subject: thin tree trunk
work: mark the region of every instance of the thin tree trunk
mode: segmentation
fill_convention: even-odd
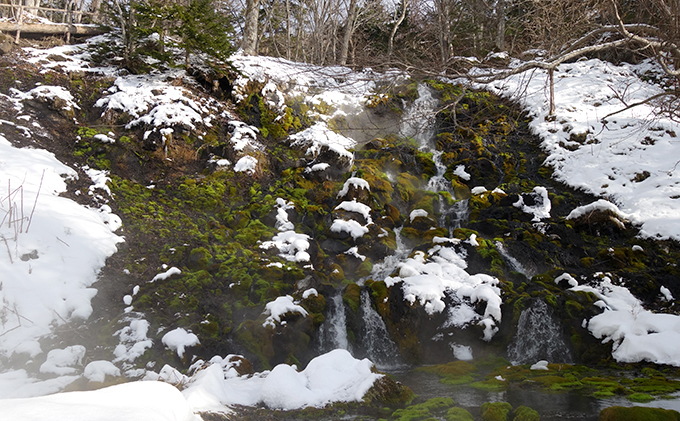
[[[495,44],[499,51],[505,51],[505,32],[506,28],[505,13],[505,0],[498,0],[496,8],[497,20],[497,27],[496,40]]]
[[[407,8],[409,4],[409,0],[402,0],[402,8],[401,13],[398,19],[395,23],[391,31],[390,36],[388,40],[388,49],[387,54],[388,60],[392,58],[393,50],[394,39],[398,28],[406,17]]]
[[[341,65],[346,65],[347,61],[348,54],[350,42],[352,36],[354,32],[357,15],[358,8],[357,7],[357,0],[350,0],[350,1],[345,29],[342,40],[340,56],[340,60],[339,61]]]
[[[245,20],[242,43],[241,46],[245,54],[250,55],[257,55],[258,29],[259,5],[259,0],[247,0]]]
[[[286,0],[285,5],[286,3],[286,57],[289,61],[291,57],[291,40],[290,17],[290,0]]]

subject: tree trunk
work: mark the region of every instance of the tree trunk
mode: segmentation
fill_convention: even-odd
[[[408,0],[402,0],[402,8],[401,13],[399,17],[395,23],[391,31],[390,36],[388,40],[388,48],[387,55],[389,61],[393,53],[393,47],[394,39],[396,32],[398,28],[406,17],[406,13],[409,2]]]
[[[505,13],[505,0],[498,0],[496,8],[497,22],[497,30],[495,43],[498,50],[501,51],[505,51],[505,32],[506,28]]]
[[[257,55],[258,31],[259,5],[259,0],[247,0],[245,20],[242,43],[241,47],[246,55]]]
[[[341,49],[339,63],[346,66],[348,54],[350,42],[352,36],[354,32],[357,15],[358,8],[357,7],[357,0],[350,0],[350,3],[348,11],[347,19],[341,45]]]

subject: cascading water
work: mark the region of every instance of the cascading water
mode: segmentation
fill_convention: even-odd
[[[397,248],[393,254],[384,258],[383,261],[374,264],[370,275],[360,281],[360,285],[367,279],[372,279],[375,281],[382,281],[389,276],[398,268],[399,263],[407,257],[411,251],[404,243],[401,236],[401,231],[403,227],[394,228],[395,237]]]
[[[400,355],[396,346],[389,336],[385,323],[381,317],[372,306],[368,291],[363,290],[361,294],[361,312],[363,323],[362,340],[361,342],[365,348],[368,358],[375,363],[377,367],[381,369],[392,368],[392,369],[400,367]]]
[[[428,182],[427,190],[437,193],[446,192],[450,194],[451,198],[455,200],[455,194],[449,181],[444,177],[447,167],[441,160],[443,152],[437,150],[434,142],[436,117],[436,108],[439,103],[438,99],[434,98],[429,88],[423,84],[419,84],[417,89],[418,97],[405,111],[401,126],[401,135],[410,137],[417,141],[420,150],[431,153],[437,171]],[[440,226],[447,226],[454,229],[460,227],[467,218],[469,212],[467,199],[456,202],[453,206],[442,206],[440,213]]]
[[[548,305],[542,300],[538,299],[533,302],[531,306],[523,310],[519,318],[517,332],[513,340],[508,347],[508,359],[515,365],[530,363],[534,363],[541,360],[557,363],[569,363],[573,361],[569,345],[565,341],[560,327]]]
[[[323,353],[328,352],[334,349],[345,349],[351,351],[347,335],[347,331],[345,310],[342,295],[342,291],[340,288],[329,302],[329,310],[326,318],[319,331],[320,351]]]
[[[520,273],[524,275],[528,278],[530,278],[534,275],[520,263],[517,259],[510,255],[501,242],[497,241],[494,243],[497,250],[506,263],[508,264],[513,271]]]

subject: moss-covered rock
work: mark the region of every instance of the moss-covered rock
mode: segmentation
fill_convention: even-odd
[[[512,406],[506,402],[496,402],[492,403],[488,402],[481,405],[482,419],[484,421],[504,421],[508,420],[508,416],[512,410]]]
[[[676,421],[680,420],[680,412],[658,408],[638,407],[640,406],[628,407],[613,406],[602,410],[599,415],[599,421]]]

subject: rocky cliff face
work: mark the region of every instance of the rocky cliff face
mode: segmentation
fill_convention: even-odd
[[[67,195],[83,204],[106,204],[122,218],[124,242],[102,271],[93,303],[95,312],[87,323],[60,331],[53,346],[67,346],[76,334],[90,339],[97,357],[118,362],[131,378],[150,362],[186,368],[195,356],[205,359],[228,353],[242,354],[259,370],[283,363],[303,365],[323,351],[340,345],[381,365],[441,363],[493,355],[516,360],[529,312],[539,307],[551,324],[538,339],[531,359],[569,359],[575,362],[599,363],[611,360],[612,345],[592,335],[586,321],[603,312],[593,291],[574,288],[575,283],[625,285],[647,308],[674,313],[673,303],[658,292],[663,285],[674,296],[680,296],[676,264],[680,250],[675,242],[638,239],[636,227],[614,211],[596,207],[570,219],[571,211],[598,199],[553,180],[538,138],[529,131],[529,118],[517,105],[489,93],[437,81],[413,81],[401,74],[387,90],[378,80],[363,92],[363,103],[342,106],[310,91],[305,96],[279,80],[238,76],[230,70],[177,72],[140,76],[68,69],[78,58],[71,53],[27,62],[21,50],[2,57],[0,118],[12,144],[47,148],[80,173],[80,180],[71,182]],[[180,355],[158,339],[178,326],[194,333],[200,340]],[[140,320],[148,321],[150,343],[137,358],[128,357],[137,340],[120,332]],[[109,192],[88,188],[86,167],[107,172]],[[70,97],[24,94],[38,86],[60,86]],[[327,75],[309,90],[323,91],[328,85],[350,84],[339,75]],[[28,139],[21,127],[23,121],[40,123]],[[549,352],[543,344],[558,340],[564,352]],[[21,116],[9,99],[23,103]],[[348,136],[361,130],[361,144]]]

